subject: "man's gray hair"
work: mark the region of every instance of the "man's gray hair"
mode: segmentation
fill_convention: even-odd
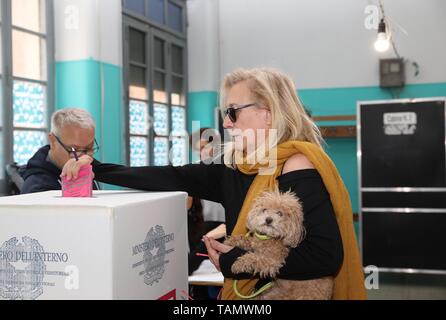
[[[83,109],[75,108],[66,108],[56,112],[52,115],[51,124],[51,132],[56,135],[60,135],[65,126],[76,126],[80,128],[89,129],[95,129],[96,125],[94,120],[89,112]]]

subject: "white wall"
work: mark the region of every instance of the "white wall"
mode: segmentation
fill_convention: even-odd
[[[220,48],[219,25],[219,0],[187,0],[188,20],[188,60],[189,80],[193,79],[189,84],[189,91],[215,91],[219,86],[220,62]]]
[[[357,0],[188,0],[189,20],[188,38],[189,44],[189,77],[190,91],[218,90],[218,83],[224,74],[238,67],[270,66],[280,68],[291,75],[299,88],[319,88],[373,86],[379,86],[378,61],[380,57],[392,57],[391,50],[385,54],[378,54],[373,48],[377,30],[367,30],[364,24],[367,15],[364,11],[367,5],[377,4],[377,1]],[[446,0],[383,0],[385,10],[392,23],[396,44],[399,52],[403,57],[416,61],[420,66],[420,75],[415,79],[413,67],[408,66],[407,83],[425,83],[446,82]],[[206,10],[217,3],[219,8]],[[210,25],[218,21],[218,27]],[[216,66],[215,57],[219,57]]]
[[[71,61],[89,59],[97,60],[119,66],[122,66],[122,23],[121,0],[55,0],[54,5],[56,48],[56,61]]]

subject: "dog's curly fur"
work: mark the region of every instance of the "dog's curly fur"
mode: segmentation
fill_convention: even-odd
[[[247,237],[243,235],[232,236],[226,239],[225,244],[241,248],[249,252],[236,260],[231,269],[233,273],[249,273],[258,275],[262,278],[274,278],[274,286],[261,295],[257,299],[273,300],[278,299],[282,300],[295,299],[299,300],[306,299],[320,300],[325,299],[331,299],[333,291],[333,278],[329,277],[319,279],[303,281],[278,279],[277,276],[289,253],[290,248],[295,248],[305,237],[304,221],[302,207],[297,197],[291,192],[282,193],[275,191],[262,193],[255,201],[247,217],[247,228],[252,232],[268,236],[269,240],[261,240],[254,236]]]

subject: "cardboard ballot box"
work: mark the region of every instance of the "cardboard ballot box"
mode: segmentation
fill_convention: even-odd
[[[185,299],[188,286],[187,271],[187,229],[186,194],[181,192],[167,193],[149,193],[134,191],[96,191],[93,198],[62,198],[60,191],[35,194],[0,198],[0,299]]]

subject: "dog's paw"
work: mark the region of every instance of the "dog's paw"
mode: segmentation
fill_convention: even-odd
[[[247,270],[249,267],[249,272],[253,274],[258,275],[262,278],[275,278],[279,273],[279,271],[283,263],[281,263],[268,256],[261,255],[258,253],[253,252],[244,255],[238,259],[242,260]]]
[[[265,266],[261,269],[263,270],[257,270],[257,272],[261,278],[276,278],[279,273],[279,271],[280,267],[273,266],[267,267],[269,266]]]
[[[248,240],[244,236],[240,235],[236,235],[228,238],[223,243],[229,246],[237,247],[241,248],[245,250],[249,250],[251,246]]]
[[[238,237],[234,236],[230,236],[232,237],[228,237],[224,242],[225,245],[232,246],[237,246],[237,245],[239,241]]]
[[[243,273],[253,273],[252,265],[246,263],[245,259],[242,258],[245,256],[241,256],[243,257],[240,257],[235,261],[231,267],[231,271],[236,274]]]

